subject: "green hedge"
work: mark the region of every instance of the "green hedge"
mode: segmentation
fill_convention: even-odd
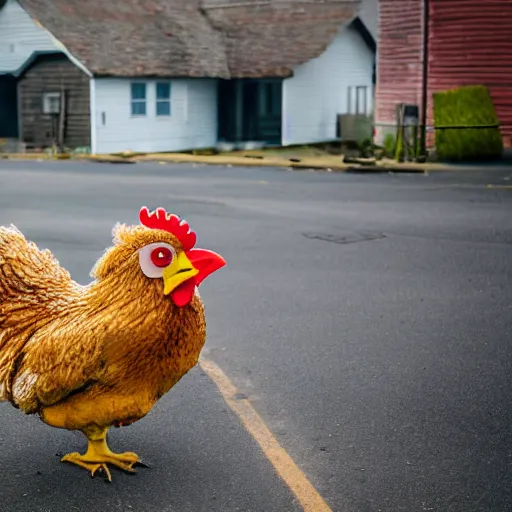
[[[433,94],[434,104],[434,127],[448,126],[468,126],[493,125],[499,123],[495,108],[487,87],[483,86],[467,86],[456,89]],[[503,142],[499,127],[480,129],[436,129],[436,145],[437,155],[440,160],[456,161],[479,160],[491,160],[501,157],[503,149]]]

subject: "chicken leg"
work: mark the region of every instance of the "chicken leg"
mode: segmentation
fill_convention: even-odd
[[[133,466],[137,464],[148,467],[141,462],[137,454],[131,452],[127,452],[119,454],[112,452],[108,446],[106,440],[108,428],[90,427],[82,431],[88,439],[88,447],[86,453],[83,455],[77,452],[69,453],[62,458],[60,462],[69,462],[86,469],[90,471],[92,478],[97,471],[103,471],[110,483],[112,479],[108,464],[116,466],[123,470],[131,473],[135,473]]]

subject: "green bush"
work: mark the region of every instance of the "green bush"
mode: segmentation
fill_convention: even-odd
[[[434,104],[434,127],[450,126],[467,126],[494,125],[499,123],[495,108],[488,90],[486,86],[467,86],[456,89],[433,94]],[[483,160],[491,160],[501,157],[503,149],[503,142],[499,127],[494,128],[454,129],[436,129],[436,149],[439,160],[452,161]]]
[[[385,153],[388,158],[394,158],[395,154],[396,144],[395,136],[391,133],[387,133],[384,138],[383,142],[384,150],[385,148]]]
[[[374,146],[371,138],[364,138],[357,143],[361,158],[362,157],[367,158],[373,156],[373,154]]]

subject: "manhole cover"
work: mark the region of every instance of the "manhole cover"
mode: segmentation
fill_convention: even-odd
[[[311,232],[301,233],[307,238],[331,242],[339,244],[346,244],[381,239],[386,236],[381,233],[359,232],[348,232],[329,233]]]

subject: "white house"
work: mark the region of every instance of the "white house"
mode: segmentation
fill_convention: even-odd
[[[18,124],[18,116],[15,74],[17,70],[21,68],[34,51],[42,51],[55,50],[55,40],[45,29],[38,25],[16,0],[0,0],[0,138],[15,138],[19,137]]]
[[[165,0],[144,3],[134,0],[105,3],[101,0],[18,0],[8,0],[8,5],[14,2],[49,39],[33,47],[34,53],[16,73],[19,111],[20,137],[28,146],[43,147],[58,139],[66,147],[89,146],[93,153],[113,153],[129,150],[140,152],[178,151],[213,147],[220,141],[259,141],[266,144],[287,145],[329,141],[337,138],[337,115],[347,113],[370,113],[373,107],[373,86],[375,51],[374,39],[358,16],[360,0],[334,0],[324,3],[307,3],[291,0],[287,3],[268,0],[257,6],[239,1],[189,0],[179,9]]]
[[[91,150],[96,153],[110,153],[128,150],[144,152],[178,151],[188,149],[214,147],[217,143],[217,79],[151,79],[91,78]]]
[[[322,54],[296,68],[292,77],[283,80],[282,141],[283,145],[302,144],[336,139],[336,114],[370,114],[373,107],[373,86],[372,73],[375,53],[363,38],[357,25],[351,24],[341,28],[331,43]]]
[[[20,5],[16,0],[0,0],[0,74],[6,74],[15,72],[21,67],[34,51],[48,51],[56,49],[56,43],[51,34],[36,22]]]

